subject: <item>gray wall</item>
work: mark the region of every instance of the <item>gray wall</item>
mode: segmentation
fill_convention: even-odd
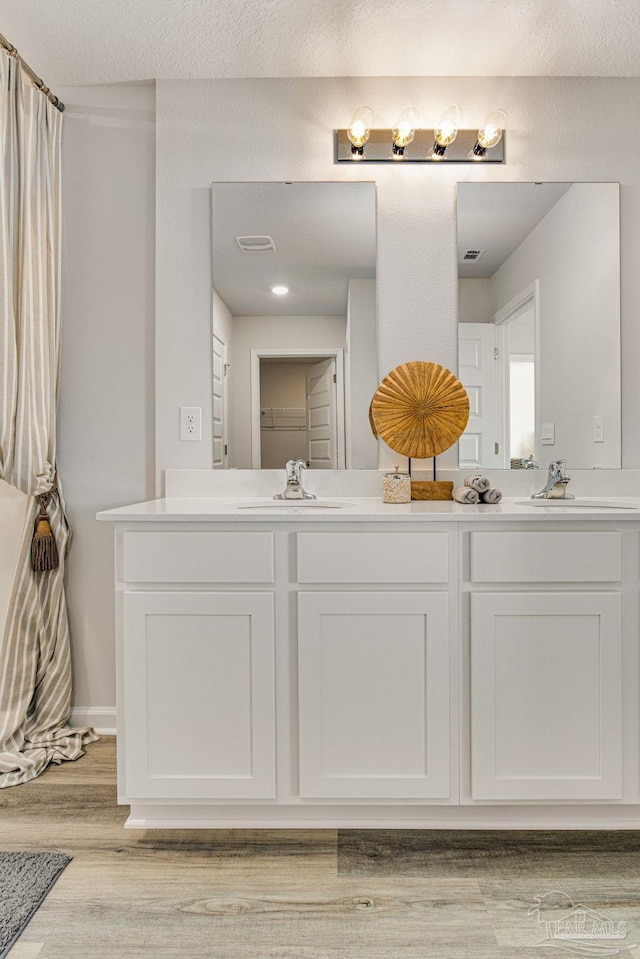
[[[97,510],[151,498],[153,492],[154,257],[155,163],[154,89],[151,85],[63,89],[58,92],[66,105],[64,137],[64,315],[59,423],[59,465],[74,536],[68,566],[68,599],[72,637],[75,705],[98,707],[115,705],[114,657],[113,528],[95,521]]]

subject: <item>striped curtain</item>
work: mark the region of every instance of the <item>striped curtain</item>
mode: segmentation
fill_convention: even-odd
[[[31,498],[0,651],[0,788],[33,780],[49,763],[79,758],[85,744],[98,738],[90,728],[72,730],[68,725],[71,707],[71,673],[69,633],[63,579],[70,534],[56,470],[56,408],[59,361],[61,308],[61,148],[62,114],[29,82],[16,59],[0,49],[0,478],[20,489]],[[38,511],[37,495],[51,493],[48,508],[49,520],[57,545],[60,565],[54,571],[34,572],[31,567],[31,542]]]

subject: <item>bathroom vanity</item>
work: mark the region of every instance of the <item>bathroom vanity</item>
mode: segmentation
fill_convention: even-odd
[[[131,805],[130,828],[203,827],[629,828],[640,824],[640,509],[533,507],[522,497],[493,506],[464,506],[446,501],[387,506],[378,498],[328,497],[312,507],[249,497],[177,496],[99,514],[115,524],[118,674],[119,802]]]

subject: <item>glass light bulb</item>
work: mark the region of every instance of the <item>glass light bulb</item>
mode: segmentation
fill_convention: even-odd
[[[457,106],[453,105],[446,110],[442,115],[434,131],[434,136],[436,144],[441,147],[445,148],[455,141],[462,118],[461,112]]]
[[[347,129],[347,134],[352,146],[352,154],[356,150],[358,155],[362,155],[364,146],[370,137],[371,128],[375,120],[373,112],[370,108],[363,106],[356,110],[350,123]]]
[[[497,145],[500,141],[502,137],[504,127],[507,119],[506,114],[502,111],[494,111],[488,115],[482,126],[478,132],[478,137],[477,141],[482,150],[487,150]]]
[[[395,155],[402,155],[406,147],[413,141],[416,130],[420,125],[420,115],[414,108],[408,107],[402,111],[395,123],[392,132],[393,147]]]

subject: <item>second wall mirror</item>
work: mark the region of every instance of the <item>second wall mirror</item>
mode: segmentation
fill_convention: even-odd
[[[615,183],[497,183],[458,183],[457,206],[457,249],[459,292],[459,377],[470,396],[471,416],[459,446],[460,467],[465,469],[546,467],[551,460],[565,458],[571,468],[620,468],[621,460],[619,185]]]
[[[378,468],[378,448],[367,423],[369,403],[378,383],[376,321],[376,209],[375,184],[367,182],[261,182],[212,184],[213,386],[214,468],[282,468],[289,459],[305,459],[311,468]]]

